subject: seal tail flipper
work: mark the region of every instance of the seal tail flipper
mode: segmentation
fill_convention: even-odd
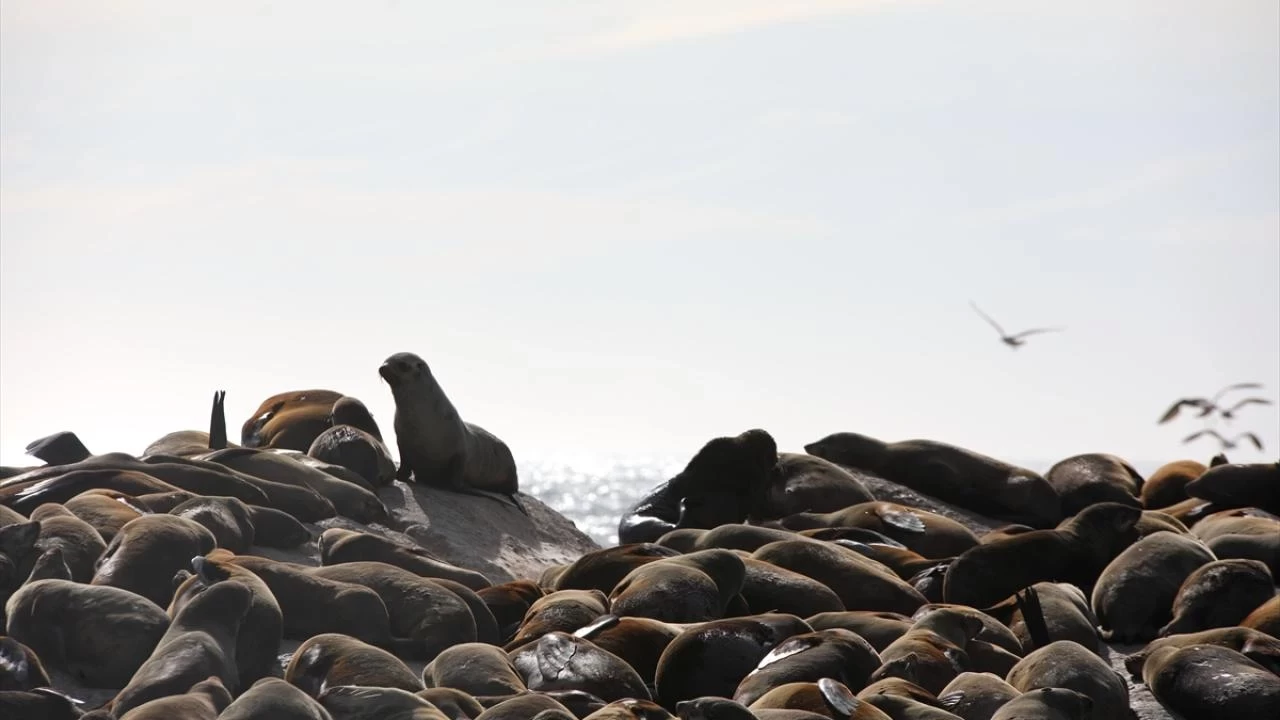
[[[226,449],[228,443],[224,405],[225,391],[215,391],[211,413],[209,435],[209,449],[214,450]]]
[[[1034,650],[1050,644],[1051,640],[1037,591],[1031,586],[1027,586],[1022,592],[1015,594],[1017,605],[1023,617],[1024,623],[1032,640]]]

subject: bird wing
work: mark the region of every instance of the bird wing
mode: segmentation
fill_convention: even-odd
[[[1251,404],[1255,404],[1268,405],[1273,404],[1271,400],[1263,398],[1247,398],[1238,402],[1227,410],[1228,413],[1233,412],[1242,407]]]
[[[1016,339],[1025,337],[1031,335],[1052,332],[1062,331],[1066,328],[1058,327],[1052,327],[1048,328],[1039,328],[1026,330],[1011,336]]]
[[[1239,389],[1260,389],[1263,387],[1261,383],[1247,382],[1249,383],[1240,383],[1229,385],[1221,389],[1218,393],[1214,395],[1213,400],[1216,403],[1222,396],[1231,391]]]
[[[1237,436],[1237,438],[1242,437],[1249,440],[1260,452],[1263,451],[1263,446],[1261,440],[1256,434],[1249,432]]]
[[[1006,336],[1005,332],[997,322],[984,312],[971,300],[970,303],[971,307],[994,328],[995,328],[1002,337]]]
[[[1206,407],[1208,400],[1201,398],[1185,398],[1179,400],[1171,406],[1159,420],[1157,424],[1164,424],[1176,417],[1184,407]]]
[[[1226,444],[1225,439],[1216,431],[1212,429],[1204,429],[1196,432],[1184,438],[1183,443],[1189,443],[1202,436],[1210,435],[1218,439],[1221,443]]]

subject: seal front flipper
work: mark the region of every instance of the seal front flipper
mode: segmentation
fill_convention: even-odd
[[[26,446],[25,453],[45,462],[50,465],[67,465],[88,459],[92,455],[73,431],[61,431],[33,441]]]

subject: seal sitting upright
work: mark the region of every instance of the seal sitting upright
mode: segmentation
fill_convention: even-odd
[[[512,453],[503,441],[479,426],[463,421],[424,361],[417,355],[408,352],[391,355],[380,367],[379,374],[391,387],[396,407],[394,426],[400,458],[397,479],[407,482],[411,474],[415,482],[461,491],[481,490],[513,495],[518,489],[518,478]]]

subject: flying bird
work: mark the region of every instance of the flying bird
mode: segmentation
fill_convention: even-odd
[[[1026,343],[1024,338],[1031,335],[1065,330],[1065,328],[1058,327],[1038,328],[1026,330],[1012,335],[1007,333],[997,322],[984,312],[971,300],[970,303],[971,307],[993,327],[1000,335],[1000,339],[1013,350]]]
[[[1225,420],[1232,420],[1236,411],[1245,406],[1252,404],[1271,405],[1271,401],[1267,399],[1254,397],[1243,399],[1228,408],[1221,407],[1218,403],[1224,395],[1233,390],[1250,389],[1258,389],[1263,386],[1259,383],[1237,383],[1225,387],[1220,390],[1211,398],[1183,398],[1174,403],[1159,420],[1157,424],[1164,424],[1175,418],[1184,408],[1196,408],[1201,411],[1196,417],[1205,417],[1217,410]]]
[[[1225,438],[1213,429],[1204,429],[1196,432],[1184,438],[1183,443],[1187,444],[1203,436],[1211,436],[1217,439],[1224,450],[1231,450],[1236,448],[1239,440],[1245,439],[1251,442],[1259,451],[1263,451],[1263,444],[1256,434],[1249,432],[1241,433],[1229,439]]]

